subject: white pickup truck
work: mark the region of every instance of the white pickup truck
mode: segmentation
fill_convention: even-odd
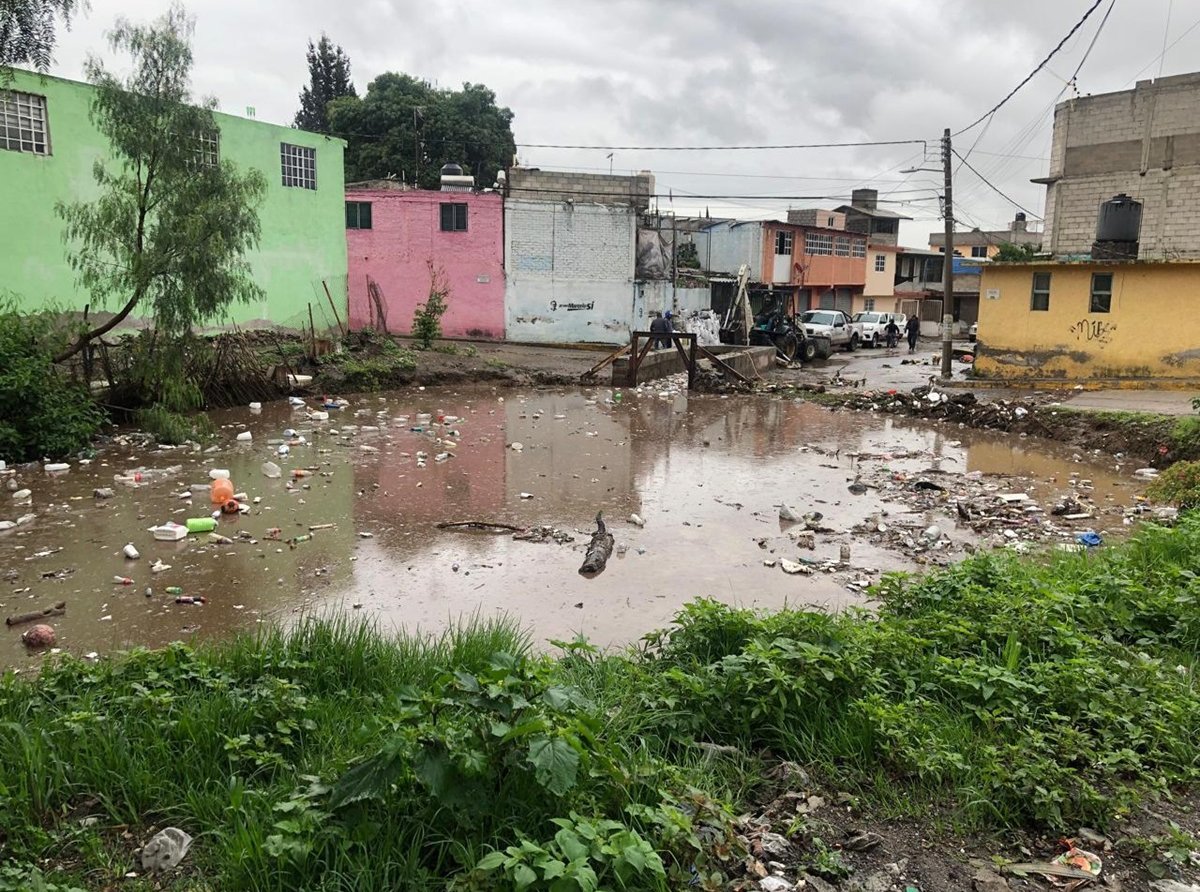
[[[843,347],[849,352],[858,348],[863,340],[862,324],[853,322],[844,311],[826,309],[824,310],[809,310],[801,315],[800,322],[809,336],[824,337],[829,339],[832,347]]]

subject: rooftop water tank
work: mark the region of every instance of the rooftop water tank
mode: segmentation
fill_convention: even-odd
[[[1138,257],[1142,206],[1140,202],[1123,193],[1101,203],[1097,219],[1096,240],[1093,246],[1092,255],[1094,259],[1131,260]]]

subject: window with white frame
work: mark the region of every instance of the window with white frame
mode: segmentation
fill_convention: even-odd
[[[874,258],[874,270],[878,273],[882,273],[886,271],[886,255],[882,254],[876,254]]]
[[[866,242],[863,240],[854,239],[851,244],[851,253],[854,258],[866,258]]]
[[[988,248],[985,244],[984,246],[971,246],[971,258],[988,258]]]
[[[850,239],[846,237],[837,237],[835,240],[835,250],[834,252],[836,256],[846,257],[851,256]]]
[[[875,310],[876,304],[876,300],[873,298],[864,298],[864,312],[871,312]]]
[[[790,256],[793,252],[793,234],[791,231],[782,230],[775,232],[775,254]]]
[[[832,216],[828,216],[826,219],[826,224],[827,228],[835,228],[835,218]]]
[[[805,250],[808,255],[829,255],[833,254],[833,237],[827,234],[810,232],[805,234]]]
[[[15,151],[46,155],[50,153],[46,100],[43,96],[18,92],[0,90],[0,148]]]
[[[193,136],[196,144],[194,151],[194,163],[198,166],[214,168],[219,165],[219,146],[220,134],[218,129],[210,131],[196,131]]]
[[[313,148],[281,143],[281,158],[282,184],[286,187],[297,187],[313,190],[317,189],[315,156],[317,151]]]

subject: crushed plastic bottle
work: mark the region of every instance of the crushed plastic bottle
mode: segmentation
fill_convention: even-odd
[[[70,464],[61,462],[59,463],[49,463],[44,466],[44,471],[48,473],[56,473],[68,471],[70,468]]]
[[[279,479],[282,475],[282,471],[279,465],[270,461],[264,461],[261,467],[262,473],[267,477],[273,479]]]
[[[134,580],[131,577],[115,576],[113,578],[113,584],[115,585],[128,586],[134,584]]]

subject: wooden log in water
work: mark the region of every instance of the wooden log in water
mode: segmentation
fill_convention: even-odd
[[[593,535],[586,551],[584,562],[579,571],[581,575],[590,576],[597,575],[604,570],[605,566],[613,551],[614,545],[614,537],[608,532],[602,517],[602,512],[598,512],[596,518],[597,530]]]
[[[61,615],[66,612],[66,601],[60,601],[52,606],[36,611],[13,615],[6,618],[6,626],[12,626],[33,622],[37,620],[53,616]]]

